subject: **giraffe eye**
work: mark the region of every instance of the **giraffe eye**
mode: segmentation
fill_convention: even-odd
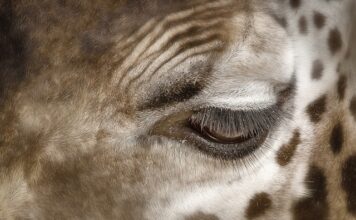
[[[251,111],[237,111],[219,108],[210,108],[202,109],[196,112],[189,118],[188,123],[193,134],[193,138],[190,138],[198,148],[200,150],[208,154],[225,159],[235,159],[244,157],[250,154],[260,147],[265,141],[271,129],[277,120],[280,113],[276,107],[272,107],[267,109]]]

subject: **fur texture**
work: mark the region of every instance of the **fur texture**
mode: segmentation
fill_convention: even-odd
[[[0,0],[0,219],[184,219],[188,220],[249,219],[356,219],[356,158],[356,92],[356,39],[355,4],[353,0],[273,0],[269,1],[257,0],[110,0],[106,1],[58,0]],[[215,137],[243,134],[245,139],[268,129],[268,134],[262,143],[253,142],[253,150],[232,157],[231,153],[242,149],[242,143],[222,144],[191,126],[192,117],[202,128],[207,127],[209,134]],[[228,114],[218,113],[219,109]]]

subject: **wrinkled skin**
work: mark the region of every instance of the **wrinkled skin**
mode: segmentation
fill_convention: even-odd
[[[227,219],[356,219],[356,173],[355,169],[356,123],[356,78],[352,14],[353,0],[332,1],[234,0],[209,1],[205,0],[182,1],[164,0],[93,0],[87,1],[53,0],[1,0],[0,6],[0,219]],[[259,133],[246,141],[245,129]],[[226,128],[235,125],[234,133]]]

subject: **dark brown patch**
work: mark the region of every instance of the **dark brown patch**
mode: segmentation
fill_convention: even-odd
[[[324,67],[323,63],[318,59],[313,62],[311,75],[312,77],[312,79],[319,79],[321,78],[323,73]]]
[[[284,28],[286,28],[288,24],[286,18],[284,17],[273,16],[277,23],[279,24]]]
[[[14,91],[20,84],[28,73],[26,69],[26,65],[28,56],[29,55],[27,47],[29,47],[30,43],[27,39],[27,34],[22,32],[16,25],[21,18],[17,17],[14,8],[14,3],[10,0],[5,0],[0,2],[0,108],[2,108],[5,103],[6,97],[12,97],[10,93]]]
[[[320,29],[324,27],[326,19],[324,15],[322,13],[315,11],[313,16],[314,24],[318,29]]]
[[[308,113],[311,121],[315,123],[319,122],[320,121],[323,114],[326,110],[326,95],[323,95],[308,105],[306,112]]]
[[[301,3],[301,0],[290,0],[289,3],[290,1],[290,5],[292,8],[296,8],[295,9],[300,7]]]
[[[247,209],[246,210],[246,217],[249,219],[254,219],[259,217],[265,213],[272,205],[272,202],[270,198],[269,194],[263,192],[263,193],[256,194],[250,201]]]
[[[308,29],[308,25],[307,20],[305,16],[302,16],[299,20],[298,24],[299,26],[299,32],[304,35],[307,34]]]
[[[278,164],[282,166],[286,166],[291,160],[299,143],[300,143],[300,134],[298,130],[297,129],[294,133],[293,137],[291,139],[288,144],[283,145],[277,154],[277,160]]]
[[[343,128],[341,123],[337,123],[334,127],[331,133],[330,140],[330,146],[333,153],[336,154],[340,153],[340,152],[342,149],[343,144],[344,140],[343,132]]]
[[[287,21],[284,17],[283,17],[279,19],[279,23],[282,27],[286,28],[288,24]]]
[[[351,113],[356,121],[356,96],[353,96],[353,98],[351,100],[349,108],[351,112]]]
[[[294,220],[323,220],[327,219],[329,210],[328,203],[327,204],[326,178],[322,170],[315,166],[311,166],[306,179],[305,183],[310,191],[310,196],[302,199],[295,203],[293,207],[293,212]]]
[[[340,32],[336,27],[329,32],[328,43],[330,51],[333,54],[337,53],[341,49],[343,42],[342,44],[342,40]]]
[[[356,216],[356,155],[353,155],[348,158],[343,165],[342,170],[342,188],[346,193],[347,200],[346,201],[347,205],[347,209],[352,215]]]
[[[347,77],[345,75],[341,75],[339,78],[337,85],[338,95],[340,100],[343,100],[345,96],[345,93],[347,85]]]
[[[289,85],[280,91],[278,92],[277,103],[278,106],[282,106],[284,104],[288,101],[292,99],[295,94],[295,88],[296,80],[294,75],[292,79],[289,84]]]
[[[189,216],[185,217],[185,220],[219,220],[219,219],[216,215],[210,214],[206,214],[200,211],[198,212],[193,214]]]

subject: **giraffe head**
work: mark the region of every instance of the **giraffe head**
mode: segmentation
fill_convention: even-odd
[[[0,218],[67,219],[244,219],[335,219],[355,217],[356,209],[355,137],[352,133],[356,125],[356,102],[352,27],[352,1],[253,0],[189,1],[158,0],[108,1],[63,1],[0,3],[0,17],[6,28],[2,30],[4,50],[10,55],[0,63],[5,73],[11,73],[14,79],[1,83],[2,94],[0,152]]]

